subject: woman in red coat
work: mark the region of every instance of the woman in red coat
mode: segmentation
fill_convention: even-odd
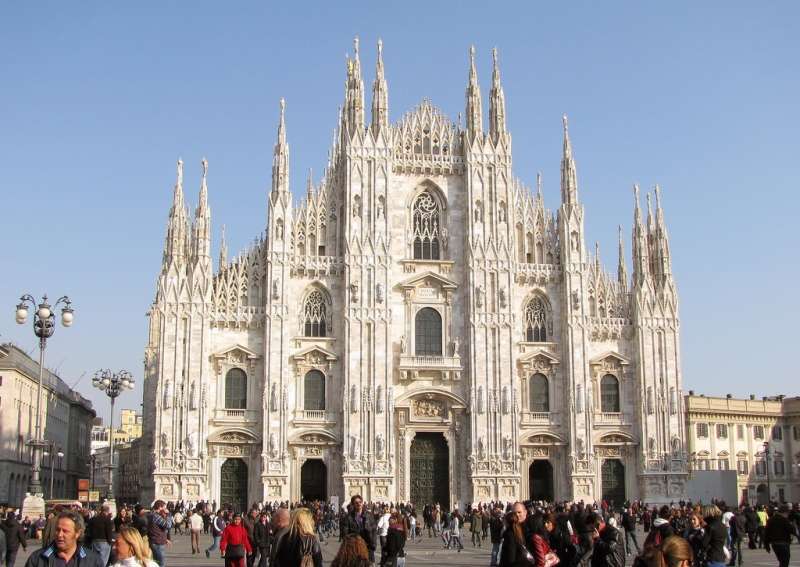
[[[225,560],[225,567],[246,567],[246,556],[252,553],[252,547],[246,530],[242,523],[242,519],[241,514],[235,513],[233,520],[223,531],[220,546],[221,553]]]
[[[559,557],[551,550],[550,543],[550,535],[554,530],[556,522],[556,516],[551,513],[540,516],[534,517],[533,528],[533,532],[531,544],[531,553],[535,561],[536,567],[553,567],[559,563]]]

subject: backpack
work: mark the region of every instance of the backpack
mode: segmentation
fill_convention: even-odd
[[[302,557],[300,562],[299,567],[314,567],[313,553],[314,553],[316,546],[316,542],[315,538],[311,537],[303,537],[302,540]]]

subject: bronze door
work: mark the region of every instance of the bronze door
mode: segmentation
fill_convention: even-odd
[[[553,486],[554,482],[552,465],[549,460],[536,460],[529,466],[529,479],[530,499],[534,501],[539,501],[554,502],[554,493]]]
[[[412,441],[410,450],[411,498],[412,502],[419,510],[427,504],[440,504],[444,511],[450,508],[449,477],[449,456],[447,444],[442,433],[417,433]]]
[[[621,507],[624,503],[626,499],[625,482],[625,467],[619,459],[608,459],[603,462],[601,471],[602,489],[602,498],[610,505],[617,507]]]
[[[301,466],[301,493],[302,499],[308,501],[319,500],[323,501],[327,499],[327,469],[325,463],[320,459],[309,459]]]
[[[248,506],[247,487],[248,479],[247,464],[241,459],[232,458],[226,460],[221,467],[220,496],[220,504],[222,508],[229,508],[236,512],[246,513]]]

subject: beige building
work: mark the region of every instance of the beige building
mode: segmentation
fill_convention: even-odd
[[[122,409],[120,413],[120,422],[119,429],[126,433],[127,437],[127,441],[131,441],[142,436],[142,427],[143,421],[142,414],[132,409]]]
[[[783,396],[742,399],[727,397],[708,397],[690,392],[685,399],[690,470],[737,470],[739,502],[757,503],[766,502],[768,493],[773,500],[796,503],[800,498],[800,397],[787,398]]]
[[[34,437],[39,369],[38,362],[17,346],[9,343],[0,345],[0,505],[21,506],[31,475],[32,452],[27,442]],[[44,439],[54,444],[41,459],[41,479],[45,498],[77,498],[78,479],[89,478],[90,429],[95,415],[91,402],[72,389],[57,375],[45,368],[43,379],[43,392],[41,411]],[[64,457],[57,457],[60,450]],[[51,490],[51,471],[53,481]]]

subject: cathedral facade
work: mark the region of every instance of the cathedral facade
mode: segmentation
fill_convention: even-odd
[[[230,261],[223,241],[216,271],[210,254],[211,222],[204,159],[198,205],[192,218],[184,199],[182,162],[178,171],[155,300],[149,312],[149,339],[145,351],[144,421],[147,462],[143,463],[144,499],[211,500],[240,509],[258,500],[345,499],[356,492],[369,500],[457,505],[486,500],[555,499],[670,501],[683,495],[687,476],[677,293],[672,274],[668,239],[658,188],[654,214],[649,197],[643,215],[635,187],[631,278],[625,264],[621,228],[617,273],[604,271],[598,253],[587,250],[575,162],[565,116],[560,207],[554,212],[544,208],[540,181],[534,192],[513,176],[511,144],[496,52],[485,128],[473,49],[466,91],[465,124],[455,124],[427,100],[391,124],[380,42],[368,120],[357,41],[355,55],[347,64],[345,97],[326,170],[318,184],[309,178],[304,200],[293,202],[289,180],[289,149],[283,100],[274,150],[265,235]]]

